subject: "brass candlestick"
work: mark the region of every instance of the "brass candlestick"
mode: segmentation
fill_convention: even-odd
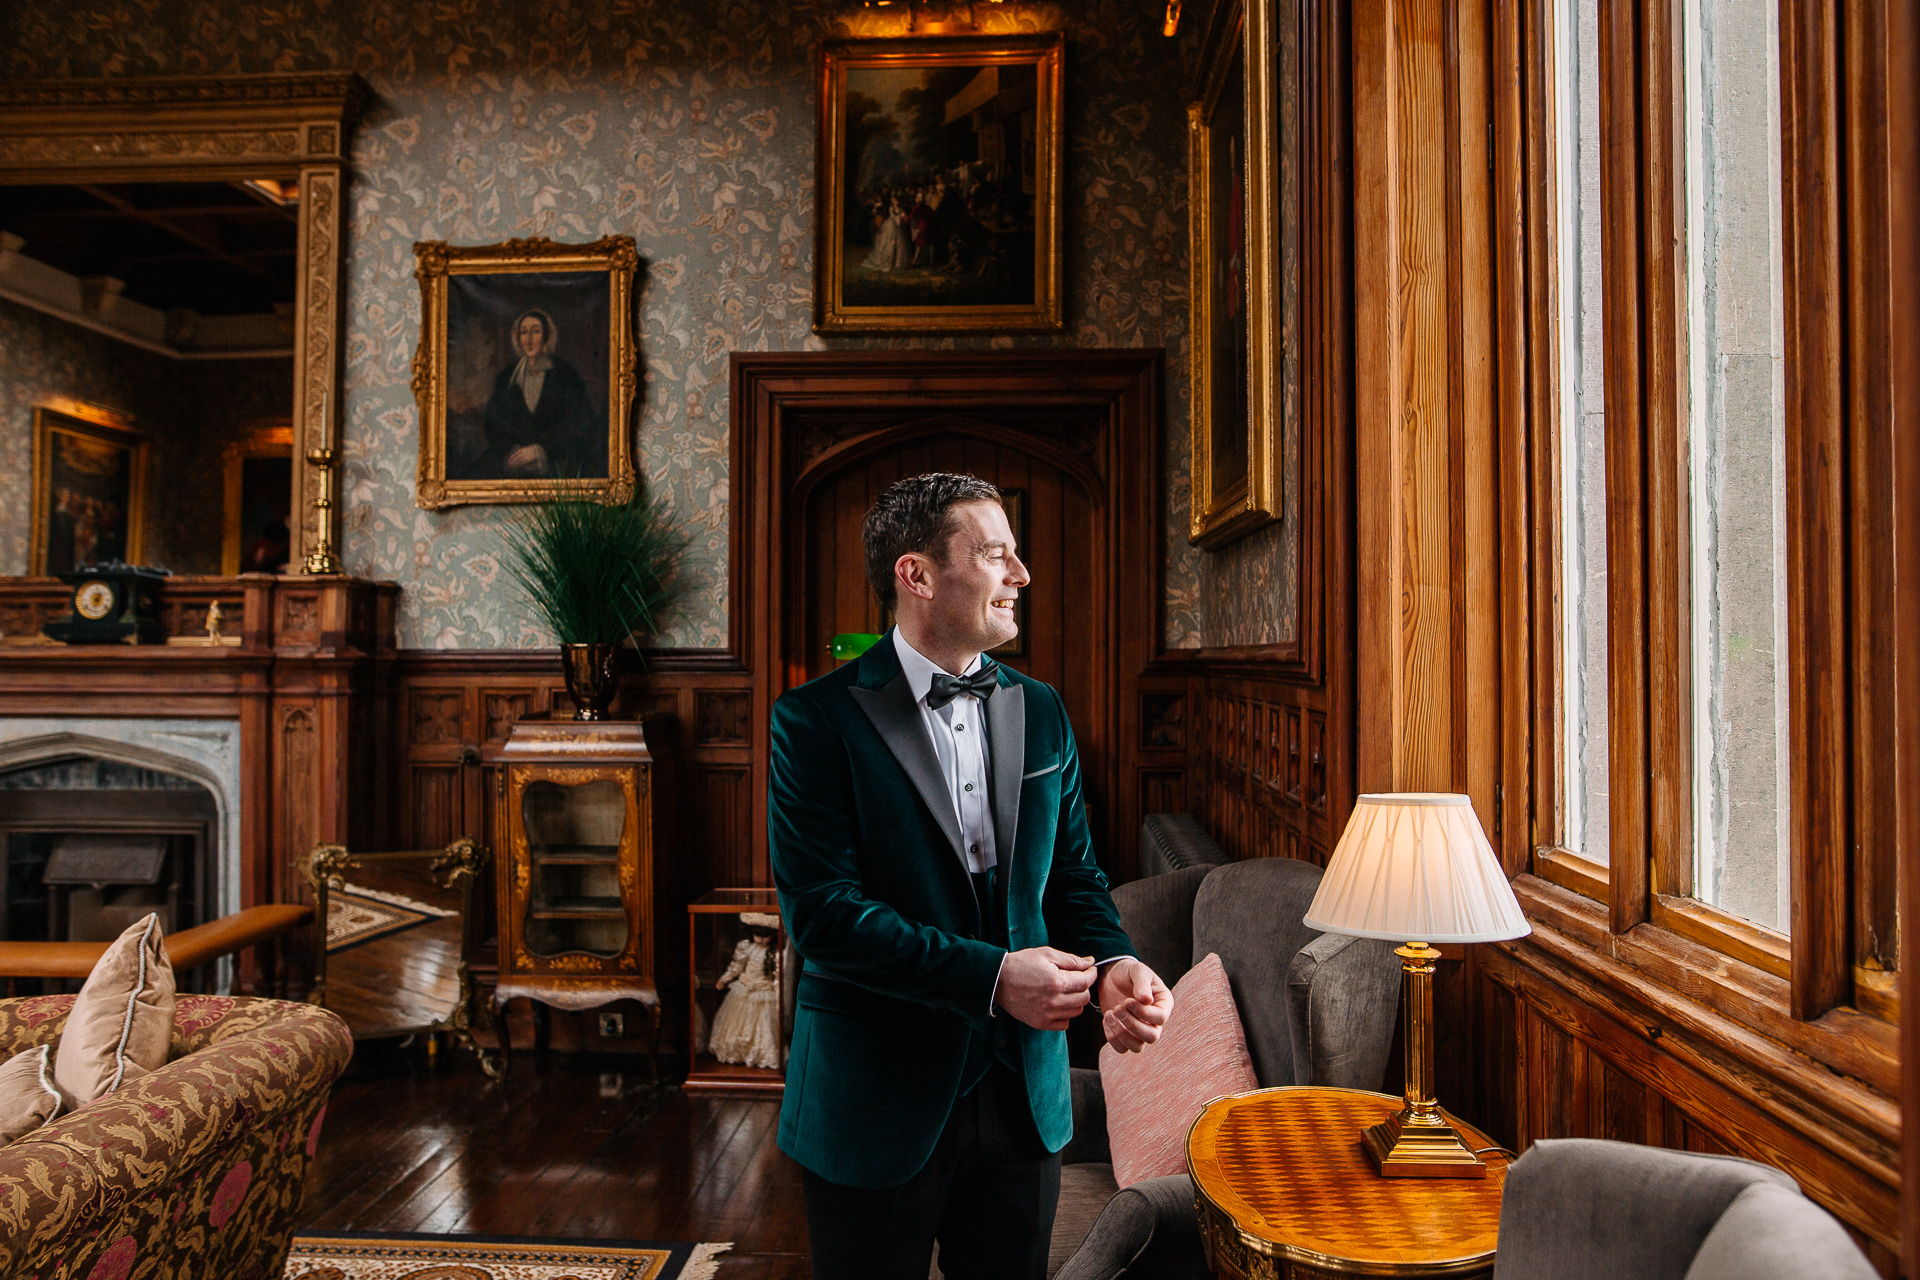
[[[1363,1147],[1381,1176],[1421,1178],[1484,1178],[1487,1166],[1464,1142],[1437,1105],[1433,1084],[1432,999],[1431,984],[1439,951],[1420,941],[1395,949],[1403,961],[1406,1051],[1405,1107],[1386,1121],[1363,1130]]]
[[[340,562],[330,543],[330,511],[332,507],[332,485],[335,451],[329,447],[308,452],[306,459],[310,465],[319,468],[319,492],[313,504],[316,514],[316,543],[305,559],[304,569],[307,574],[338,574],[341,570]]]

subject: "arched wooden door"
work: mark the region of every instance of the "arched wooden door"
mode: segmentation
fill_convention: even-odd
[[[1133,868],[1141,788],[1137,680],[1156,654],[1158,576],[1154,478],[1160,351],[1011,350],[940,353],[913,351],[734,354],[731,373],[734,584],[730,623],[754,674],[755,868],[759,883],[771,883],[765,836],[769,709],[782,693],[833,668],[827,643],[838,632],[878,632],[885,622],[865,574],[860,525],[875,495],[897,478],[932,470],[967,471],[1012,492],[1015,533],[1031,572],[1018,644],[993,656],[1060,689],[1078,741],[1090,821],[1102,862],[1124,874]]]
[[[1091,756],[1110,739],[1106,695],[1112,669],[1108,641],[1105,558],[1100,545],[1107,497],[1100,476],[1062,450],[983,420],[944,415],[863,434],[852,448],[831,450],[801,475],[789,512],[800,554],[791,607],[789,660],[810,680],[835,666],[827,644],[837,632],[880,632],[888,622],[865,575],[862,520],[877,495],[897,479],[932,471],[964,472],[987,480],[1006,491],[1010,522],[1032,580],[1022,594],[1019,638],[991,656],[1060,690],[1076,733]]]

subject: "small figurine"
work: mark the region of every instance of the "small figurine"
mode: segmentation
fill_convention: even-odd
[[[715,984],[728,992],[712,1024],[708,1047],[718,1062],[768,1068],[780,1067],[779,1023],[780,1019],[780,959],[773,945],[780,919],[769,913],[741,913],[740,920],[751,932],[737,944],[731,963]]]

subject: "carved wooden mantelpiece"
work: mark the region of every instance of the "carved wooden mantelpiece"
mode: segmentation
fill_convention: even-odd
[[[269,73],[252,75],[52,80],[0,82],[0,185],[79,183],[208,182],[274,178],[299,183],[298,267],[295,304],[293,433],[295,513],[290,563],[299,565],[318,540],[317,518],[329,519],[328,540],[339,545],[338,504],[322,517],[314,512],[320,472],[307,455],[330,446],[338,453],[338,430],[323,438],[328,404],[338,420],[345,177],[349,132],[371,92],[355,74]]]
[[[160,607],[170,644],[70,646],[46,642],[38,633],[46,621],[66,615],[72,590],[55,578],[0,578],[0,736],[8,716],[94,718],[206,718],[238,721],[240,732],[240,897],[243,905],[305,901],[306,890],[292,870],[293,859],[320,842],[367,848],[376,825],[386,821],[389,726],[398,584],[337,576],[251,574],[232,577],[177,577],[162,585]],[[222,615],[220,640],[208,644],[207,616],[216,602]]]

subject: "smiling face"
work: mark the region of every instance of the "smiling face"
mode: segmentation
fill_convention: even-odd
[[[985,651],[1013,639],[1019,633],[1014,608],[1020,589],[1029,583],[1028,570],[1018,557],[1004,507],[995,501],[976,501],[956,505],[948,512],[954,528],[947,542],[944,563],[924,555],[903,556],[901,561],[916,560],[926,595],[915,601],[926,636],[933,644],[956,653],[971,654]],[[901,591],[903,606],[909,593]]]
[[[529,315],[521,318],[516,331],[516,341],[525,356],[532,357],[540,355],[547,343],[547,334],[545,322],[539,316]]]

